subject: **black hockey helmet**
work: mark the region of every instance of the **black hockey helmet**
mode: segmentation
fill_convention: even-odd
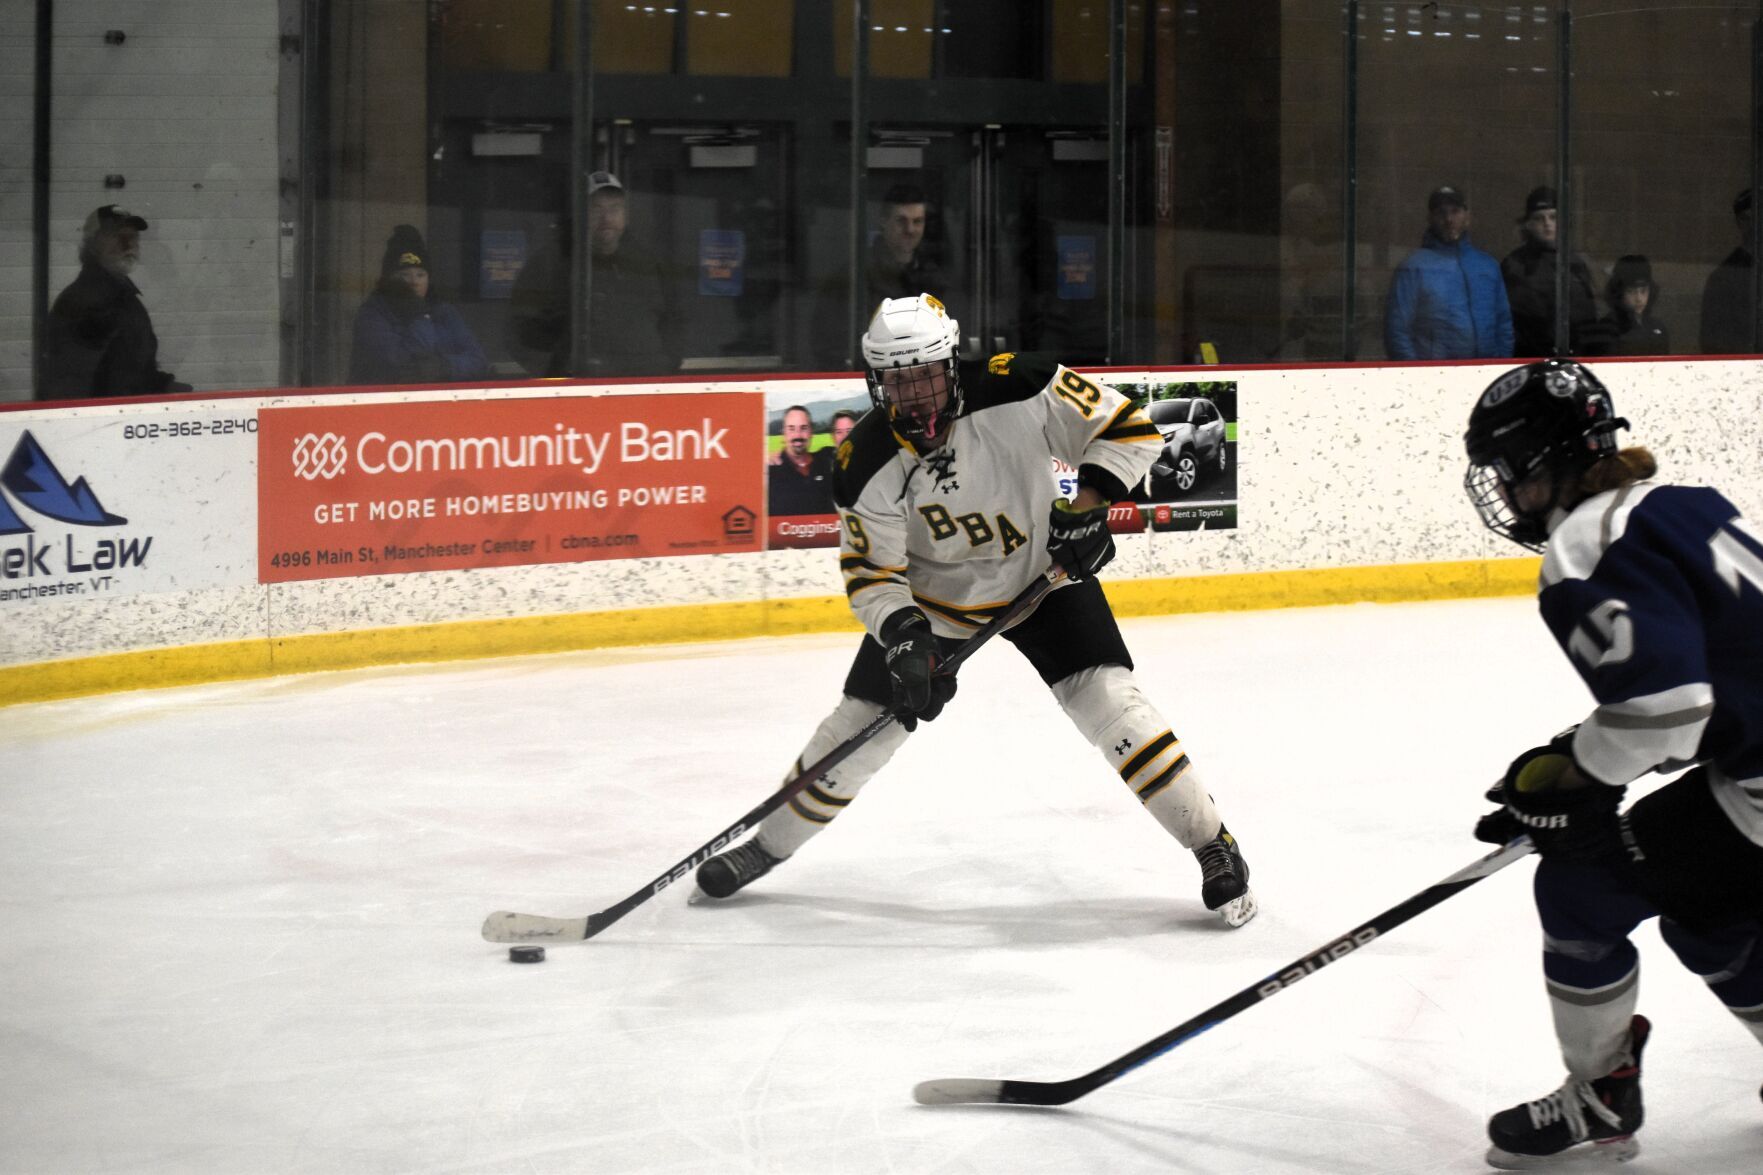
[[[1485,525],[1500,535],[1539,552],[1547,539],[1549,517],[1586,469],[1600,459],[1617,452],[1616,431],[1629,423],[1615,414],[1608,390],[1587,367],[1571,360],[1549,359],[1509,370],[1485,388],[1474,406],[1464,440],[1469,463],[1463,486]],[[1553,481],[1547,500],[1532,503],[1521,509],[1517,501],[1517,487],[1546,471]]]

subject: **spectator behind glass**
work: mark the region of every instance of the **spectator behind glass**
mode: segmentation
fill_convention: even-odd
[[[1611,355],[1671,355],[1669,335],[1665,326],[1652,313],[1658,294],[1648,258],[1641,255],[1625,255],[1617,261],[1606,288],[1606,297],[1612,309],[1602,323]]]
[[[1737,196],[1732,205],[1741,243],[1711,272],[1704,287],[1700,325],[1700,353],[1718,355],[1755,353],[1758,343],[1754,338],[1755,296],[1753,281],[1754,260],[1750,248],[1752,232],[1753,194],[1748,188]]]
[[[611,172],[597,171],[589,175],[586,219],[591,249],[588,355],[579,374],[586,377],[668,374],[678,371],[683,350],[683,329],[675,281],[661,265],[625,243],[629,209],[625,187]],[[521,270],[512,291],[509,323],[511,348],[533,375],[568,376],[571,347],[570,270],[575,218],[566,216],[560,224],[555,250],[536,252]]]
[[[1517,220],[1525,241],[1502,260],[1501,269],[1510,308],[1514,335],[1514,356],[1541,359],[1555,355],[1556,278],[1558,254],[1559,218],[1556,191],[1546,186],[1534,188],[1526,198],[1524,214]],[[1597,306],[1590,268],[1583,257],[1575,256],[1569,269],[1569,347],[1572,354],[1602,354],[1607,348],[1607,342],[1599,338]]]
[[[1420,360],[1505,357],[1511,355],[1513,342],[1512,320],[1499,265],[1492,256],[1471,244],[1467,236],[1471,220],[1465,196],[1454,186],[1436,188],[1428,198],[1428,225],[1420,247],[1408,256],[1395,271],[1385,309],[1385,347],[1389,359]]]
[[[785,410],[782,420],[783,449],[781,459],[768,466],[768,509],[774,515],[834,514],[830,464],[817,459],[819,455],[810,451],[814,430],[811,414],[805,406],[793,405]]]
[[[190,391],[191,387],[158,368],[158,341],[138,288],[130,277],[140,259],[140,234],[148,229],[148,221],[112,204],[95,209],[84,222],[79,253],[81,272],[56,298],[47,317],[39,399],[54,400]]]
[[[896,184],[883,193],[876,232],[865,255],[863,284],[859,290],[860,310],[867,315],[884,299],[916,296],[925,292],[943,300],[948,291],[945,276],[924,242],[929,217],[926,193],[912,184]],[[814,315],[812,347],[819,365],[833,370],[842,366],[847,358],[844,341],[850,330],[843,316],[848,282],[844,268],[821,287]]]
[[[355,320],[350,382],[360,384],[399,384],[458,382],[484,379],[489,373],[485,354],[458,311],[434,297],[429,270],[430,254],[419,231],[411,225],[397,225],[389,237],[382,263],[380,283],[361,305]]]

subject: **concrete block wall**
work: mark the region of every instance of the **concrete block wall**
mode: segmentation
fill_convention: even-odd
[[[161,366],[200,389],[273,386],[279,377],[279,175],[277,150],[278,6],[275,0],[83,0],[54,6],[49,299],[75,277],[80,228],[93,207],[116,203],[148,219],[137,280],[160,338]],[[13,21],[11,9],[34,15],[30,0],[5,0],[8,14],[0,41],[0,73],[8,108],[0,118],[0,192],[6,197],[0,212],[0,399],[30,399],[30,141],[34,20]],[[123,187],[106,187],[106,176],[122,176]],[[111,30],[123,34],[120,44],[105,43]]]
[[[36,7],[32,0],[0,0],[0,400],[30,399],[31,358],[32,174],[34,114]]]

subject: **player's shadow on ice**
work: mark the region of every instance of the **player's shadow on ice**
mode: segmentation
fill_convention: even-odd
[[[1216,913],[1206,910],[1197,900],[1180,898],[1077,899],[969,905],[931,901],[908,903],[850,897],[846,893],[796,894],[772,890],[760,893],[743,893],[721,901],[701,903],[716,908],[784,907],[830,926],[848,926],[855,919],[915,924],[938,929],[970,927],[991,931],[999,942],[1055,946],[1130,939],[1177,930],[1229,930]]]
[[[1349,1170],[1320,1166],[1316,1149],[1300,1145],[1293,1136],[1294,1125],[1289,1114],[1268,1113],[1238,1100],[1215,1101],[1195,1097],[1160,1103],[1158,1113],[1165,1120],[1153,1125],[1103,1111],[1089,1099],[1058,1107],[983,1104],[915,1107],[914,1112],[936,1115],[1056,1114],[1069,1117],[1070,1128],[1090,1131],[1099,1138],[1098,1150],[1118,1162],[1127,1156],[1102,1149],[1109,1146],[1138,1155],[1148,1169],[1187,1172],[1285,1170],[1302,1171]],[[1206,1123],[1222,1113],[1236,1116],[1237,1128],[1228,1138]],[[1230,1156],[1230,1167],[1217,1167],[1222,1152]],[[1193,1129],[1182,1129],[1182,1122],[1192,1122]]]

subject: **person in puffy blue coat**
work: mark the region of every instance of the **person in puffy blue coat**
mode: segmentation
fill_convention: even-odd
[[[1513,354],[1514,332],[1504,281],[1498,262],[1467,239],[1471,215],[1461,190],[1447,186],[1432,191],[1428,203],[1428,228],[1420,247],[1407,257],[1395,271],[1385,310],[1385,342],[1387,357],[1399,360],[1429,360],[1509,357]]]
[[[484,379],[489,373],[486,355],[458,311],[433,297],[428,267],[429,253],[419,231],[411,225],[398,225],[387,242],[380,284],[361,306],[355,321],[350,383],[393,384],[460,382]]]

